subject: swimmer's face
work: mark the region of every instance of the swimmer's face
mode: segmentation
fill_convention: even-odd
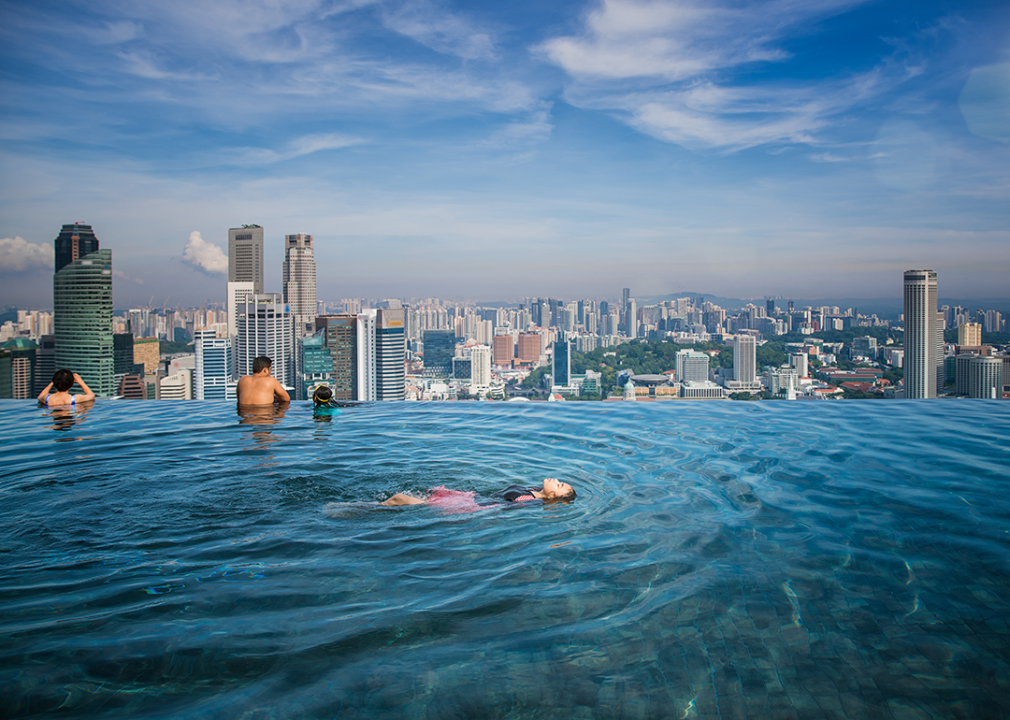
[[[557,499],[569,496],[572,492],[572,487],[568,484],[560,481],[554,478],[545,478],[543,484],[543,493],[546,499]]]

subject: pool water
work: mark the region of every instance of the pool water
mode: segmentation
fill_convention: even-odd
[[[19,401],[0,402],[0,717],[245,718],[1007,718],[1010,703],[1010,402],[967,400],[720,403],[383,403],[350,407],[332,418],[313,418],[309,406],[294,404],[280,416],[239,417],[231,405],[193,402],[100,402],[84,415],[62,416]],[[491,495],[511,484],[533,484],[547,475],[572,483],[579,495],[572,504],[497,504]],[[474,493],[477,508],[375,506],[397,491],[420,495],[437,486]]]

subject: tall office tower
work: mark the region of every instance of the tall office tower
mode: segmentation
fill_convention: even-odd
[[[455,353],[456,338],[453,330],[424,330],[422,334],[424,349],[424,374],[431,376],[443,376],[448,377],[452,371],[452,358]]]
[[[734,341],[734,381],[753,383],[757,381],[756,370],[756,338],[748,335],[737,335]]]
[[[316,317],[316,327],[323,333],[325,350],[330,354],[332,369],[332,381],[331,386],[336,400],[360,400],[364,398],[358,396],[358,329],[358,314],[342,314]]]
[[[254,359],[259,356],[269,356],[272,361],[272,374],[286,388],[294,389],[297,379],[295,349],[292,319],[279,293],[264,293],[248,296],[238,308],[236,345],[237,371],[239,376],[251,373]]]
[[[0,398],[23,399],[31,399],[36,397],[38,393],[33,393],[35,376],[37,344],[26,338],[14,338],[0,346]]]
[[[325,330],[321,329],[312,335],[304,336],[296,339],[298,348],[300,376],[298,385],[296,389],[296,399],[304,400],[312,398],[314,389],[320,385],[326,385],[332,389],[334,378],[332,358],[325,345]]]
[[[236,282],[228,281],[226,295],[227,311],[228,335],[234,338],[237,334],[237,319],[239,310],[239,306],[245,303],[247,296],[251,296],[256,294],[255,287],[255,283],[250,281],[246,282]]]
[[[775,300],[772,298],[766,298],[766,315],[770,316],[775,314]]]
[[[634,299],[629,299],[625,306],[626,313],[625,320],[625,333],[628,338],[636,338],[638,335],[638,324],[636,302]]]
[[[470,348],[471,372],[471,385],[485,388],[490,386],[491,382],[491,374],[492,352],[490,346],[479,344]]]
[[[789,356],[789,364],[797,370],[798,377],[803,378],[808,377],[808,364],[809,356],[805,353],[796,353]]]
[[[196,359],[195,370],[195,399],[200,400],[236,400],[235,389],[236,385],[232,378],[233,358],[233,342],[231,337],[219,338],[214,330],[200,329],[194,332],[194,342]]]
[[[1002,357],[996,356],[976,356],[971,358],[968,364],[968,397],[973,398],[1000,399],[1002,394],[1002,370],[1003,364]]]
[[[45,387],[51,380],[57,368],[55,362],[55,339],[53,335],[49,334],[39,338],[39,346],[36,354],[35,385],[33,389],[33,395],[38,396]]]
[[[99,250],[99,242],[90,225],[76,223],[63,225],[61,231],[54,242],[55,267],[54,272],[58,272],[74,261]]]
[[[228,282],[252,282],[254,294],[264,294],[264,235],[263,228],[258,225],[245,225],[240,228],[229,229]]]
[[[676,380],[682,382],[707,382],[709,378],[710,359],[708,354],[692,350],[681,350],[676,353],[675,362]]]
[[[514,354],[515,343],[512,334],[494,335],[492,345],[493,363],[497,366],[511,366]]]
[[[285,259],[283,265],[283,290],[284,300],[288,305],[294,320],[295,334],[298,338],[314,331],[314,321],[317,314],[316,269],[313,246],[313,236],[305,234],[285,235]]]
[[[405,361],[406,357],[404,320],[405,314],[402,308],[396,309],[378,309],[375,324],[375,350],[376,382],[375,399],[380,401],[405,399]]]
[[[958,326],[958,345],[963,346],[977,346],[981,345],[981,338],[982,326],[978,323],[967,322],[963,323]]]
[[[556,386],[569,386],[571,382],[571,362],[570,343],[565,337],[565,333],[560,333],[554,343],[554,348],[552,364],[552,384]]]
[[[937,357],[937,274],[931,270],[909,270],[904,273],[904,377],[905,397],[911,399],[935,398],[937,394],[937,364],[942,358]]]
[[[98,397],[113,396],[114,355],[113,349],[112,250],[99,250],[74,260],[54,274],[54,315],[55,363],[58,368],[67,368],[79,374]]]

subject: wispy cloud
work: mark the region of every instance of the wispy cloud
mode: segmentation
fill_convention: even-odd
[[[791,79],[784,70],[776,79],[752,80],[743,73],[774,64],[784,65],[793,56],[784,46],[793,33],[809,32],[812,24],[861,4],[863,0],[830,0],[824,3],[789,0],[722,5],[683,0],[606,0],[587,14],[581,35],[550,38],[534,51],[566,71],[572,79],[564,96],[579,107],[609,111],[646,134],[689,147],[733,150],[773,143],[818,143],[817,133],[838,114],[876,97],[922,72],[920,65],[887,58],[868,72],[815,81]]]
[[[194,231],[190,234],[183,251],[183,261],[193,267],[211,274],[226,274],[228,270],[228,257],[220,247],[203,239],[200,231]]]
[[[288,143],[283,150],[278,151],[261,148],[238,148],[228,152],[231,163],[239,165],[265,165],[308,155],[322,151],[340,149],[362,144],[367,141],[361,138],[336,134],[320,134],[300,137]]]
[[[54,249],[50,243],[33,244],[18,236],[0,239],[0,272],[11,273],[44,268],[52,269],[54,260]]]
[[[456,56],[470,60],[489,60],[495,57],[494,43],[489,32],[459,14],[455,14],[427,0],[409,0],[396,6],[387,5],[382,14],[384,24],[389,28],[443,54]]]

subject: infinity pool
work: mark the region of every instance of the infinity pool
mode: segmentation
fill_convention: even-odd
[[[782,718],[1007,718],[1010,703],[1010,402],[972,400],[719,403],[391,403],[353,407],[325,422],[295,403],[282,416],[239,417],[232,406],[212,402],[100,402],[84,416],[59,417],[21,401],[0,401],[0,716],[163,718]],[[572,505],[495,505],[492,494],[510,484],[533,484],[547,475],[569,481],[580,494]],[[379,508],[373,504],[397,492],[424,493],[435,485],[475,492],[481,508],[465,514],[427,506]]]

